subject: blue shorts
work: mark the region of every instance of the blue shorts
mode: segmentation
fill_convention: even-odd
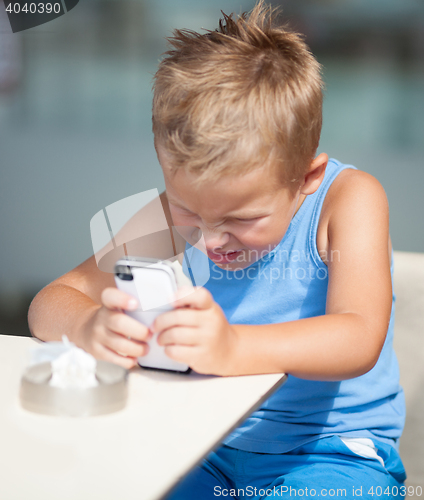
[[[362,458],[353,452],[335,435],[308,443],[284,454],[268,454],[247,452],[229,447],[225,445],[213,452],[170,493],[166,500],[215,500],[226,497],[240,499],[294,498],[305,497],[333,497],[357,500],[361,499],[384,500],[392,498],[404,498],[407,488],[402,484],[406,478],[404,467],[398,454],[392,446],[374,440],[378,455],[384,460],[384,466],[376,459]]]

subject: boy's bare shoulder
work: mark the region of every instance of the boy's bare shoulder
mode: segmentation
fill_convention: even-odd
[[[352,169],[345,169],[335,179],[329,189],[323,204],[318,231],[317,240],[318,250],[328,252],[331,241],[341,234],[345,234],[353,231],[360,232],[367,230],[388,231],[389,217],[389,208],[386,193],[380,182],[373,176],[363,171]]]
[[[323,207],[328,208],[332,213],[356,203],[365,201],[372,204],[378,204],[384,202],[387,204],[387,198],[383,187],[379,181],[372,175],[363,171],[348,168],[342,171],[333,182],[328,191]]]

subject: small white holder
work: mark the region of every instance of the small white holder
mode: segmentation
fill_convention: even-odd
[[[95,358],[75,346],[64,336],[63,342],[56,342],[46,343],[32,353],[31,363],[22,376],[21,383],[20,398],[22,407],[33,412],[50,415],[75,417],[101,415],[118,411],[124,408],[127,400],[127,387],[128,371],[120,366],[104,361],[96,361]]]

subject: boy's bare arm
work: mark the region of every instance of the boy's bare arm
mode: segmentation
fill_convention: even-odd
[[[98,270],[94,255],[74,269],[54,281],[41,290],[33,300],[29,309],[28,318],[31,334],[43,340],[61,340],[62,335],[66,334],[71,340],[76,336],[78,328],[75,326],[82,320],[86,313],[100,307],[101,303],[101,294],[103,289],[114,286],[113,275]]]
[[[331,191],[331,213],[328,220],[328,249],[341,257],[328,260],[329,280],[326,315],[279,324],[261,326],[239,325],[234,326],[238,342],[232,365],[238,373],[286,372],[302,378],[321,380],[340,380],[358,376],[370,370],[378,359],[386,336],[391,312],[392,292],[388,246],[389,236],[389,216],[387,199],[383,189],[376,179],[366,173],[353,170],[334,182]]]
[[[148,333],[143,325],[122,313],[123,309],[135,309],[137,304],[131,304],[131,297],[121,291],[116,289],[112,273],[107,273],[99,270],[94,255],[74,269],[54,281],[38,293],[29,308],[28,321],[32,335],[46,341],[61,340],[63,334],[78,345],[97,357],[117,363],[129,368],[135,364],[135,358],[146,353],[147,348],[145,343]],[[164,192],[161,197],[168,223],[172,223]],[[101,342],[96,341],[96,334],[101,337]],[[125,353],[124,357],[118,353]]]

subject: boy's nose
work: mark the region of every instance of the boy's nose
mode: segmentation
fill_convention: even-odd
[[[207,250],[214,251],[219,251],[219,249],[225,246],[228,242],[230,238],[229,233],[225,232],[219,232],[215,230],[213,231],[208,230],[205,228],[202,230]]]

